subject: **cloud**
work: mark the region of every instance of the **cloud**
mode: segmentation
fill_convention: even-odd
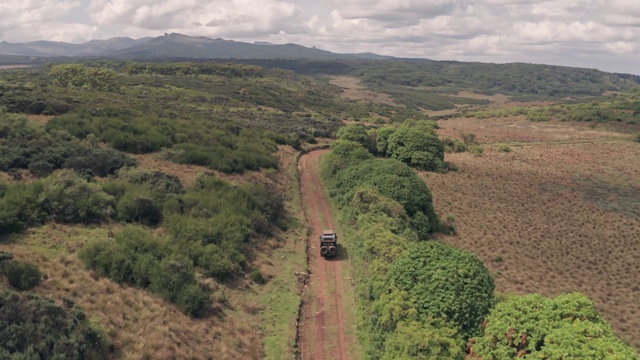
[[[158,36],[166,32],[176,32],[194,36],[220,37],[240,41],[264,40],[276,43],[292,42],[338,52],[374,52],[387,55],[468,61],[510,62],[515,61],[562,64],[585,64],[615,71],[640,72],[635,63],[640,62],[640,8],[634,0],[322,0],[43,0],[5,0],[0,3],[0,39],[15,42],[41,39],[74,42],[117,36],[141,37]]]
[[[236,37],[241,36],[260,35],[267,36],[271,34],[288,33],[296,33],[307,30],[306,22],[311,19],[311,15],[305,14],[300,7],[288,2],[269,0],[217,0],[204,2],[195,0],[165,0],[161,1],[147,0],[93,0],[90,9],[90,16],[97,24],[114,26],[121,25],[140,28],[138,30],[158,30],[158,32],[177,32],[194,35]]]

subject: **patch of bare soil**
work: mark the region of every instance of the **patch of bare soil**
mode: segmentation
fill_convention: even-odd
[[[47,124],[49,120],[53,118],[55,116],[43,115],[30,115],[29,114],[28,119],[36,123],[43,125],[43,126]]]
[[[383,93],[372,91],[361,85],[359,80],[357,78],[344,76],[330,76],[330,83],[339,87],[344,91],[340,95],[346,99],[355,100],[362,100],[377,103],[385,104],[398,107],[403,107],[403,105],[397,104],[390,95]]]
[[[426,173],[422,175],[434,195],[434,204],[440,216],[453,218],[459,235],[443,237],[446,243],[473,251],[482,258],[495,277],[498,291],[504,293],[539,293],[550,296],[577,291],[591,298],[602,315],[612,326],[618,335],[640,349],[640,239],[640,151],[640,147],[619,133],[590,128],[582,124],[558,123],[531,123],[519,118],[504,119],[458,119],[441,122],[441,133],[453,136],[460,131],[475,133],[482,143],[502,142],[510,144],[511,152],[500,152],[493,146],[484,146],[484,154],[478,157],[467,153],[447,154],[446,159],[459,167],[459,171],[442,174]]]
[[[335,258],[321,258],[318,243],[318,236],[323,229],[335,229],[328,201],[323,190],[323,186],[318,173],[318,159],[328,150],[316,150],[300,158],[299,165],[303,206],[312,229],[309,239],[309,252],[310,282],[302,312],[299,334],[299,344],[301,359],[340,359],[344,360],[353,358],[354,345],[357,341],[353,334],[354,323],[347,323],[345,307],[353,302],[344,299],[353,297],[352,287],[343,283],[341,274],[349,265],[344,247],[339,247],[339,255]]]

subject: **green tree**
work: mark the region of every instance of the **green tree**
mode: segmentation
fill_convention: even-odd
[[[444,145],[434,132],[424,127],[410,127],[403,125],[390,135],[388,139],[387,152],[388,156],[399,160],[411,166],[421,170],[435,171],[444,169]]]
[[[364,148],[371,152],[375,152],[376,147],[371,138],[367,132],[364,126],[360,124],[350,124],[343,127],[338,130],[336,135],[337,139],[341,140],[345,140],[357,142],[361,144]]]
[[[385,342],[384,354],[381,360],[430,360],[441,359],[460,360],[464,358],[465,354],[463,348],[464,340],[457,334],[456,330],[445,326],[435,327],[414,321],[406,322],[399,322],[395,332],[390,335]]]
[[[372,159],[373,155],[360,143],[348,140],[336,140],[331,146],[331,151],[325,158],[323,165],[323,171],[328,172],[328,174],[333,175],[340,170],[359,163],[365,160]]]
[[[481,324],[495,303],[494,291],[495,287],[493,279],[481,260],[473,253],[432,241],[417,243],[410,247],[401,258],[394,262],[388,274],[388,285],[390,289],[397,289],[407,292],[415,307],[417,320],[428,323],[432,319],[441,319],[447,322],[465,338],[477,335],[481,332]]]
[[[390,198],[403,205],[407,213],[411,218],[415,218],[419,212],[426,216],[429,221],[429,228],[432,232],[437,228],[439,221],[432,204],[432,195],[425,183],[409,166],[397,160],[391,159],[380,160],[376,159],[364,161],[338,172],[332,180],[332,186],[337,195],[342,196],[345,204],[350,202],[356,192],[363,187],[369,187],[375,189],[382,195]]]
[[[396,129],[391,127],[382,127],[377,130],[376,141],[376,149],[379,155],[388,155],[387,151],[388,145],[388,140],[390,136],[394,133]]]
[[[487,325],[483,336],[479,337],[470,352],[473,356],[487,360],[510,359],[520,357],[542,359],[640,359],[637,352],[614,335],[610,326],[601,318],[590,299],[579,293],[571,293],[558,296],[552,299],[536,294],[512,297],[496,305],[487,318]]]

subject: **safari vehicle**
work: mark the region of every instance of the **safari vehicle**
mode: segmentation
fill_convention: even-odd
[[[323,230],[320,236],[320,255],[323,257],[333,257],[338,255],[337,243],[338,237],[334,230]]]

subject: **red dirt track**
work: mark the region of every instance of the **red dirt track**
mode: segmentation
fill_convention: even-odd
[[[324,259],[319,255],[318,237],[323,229],[334,229],[334,222],[331,216],[330,207],[324,191],[324,186],[318,174],[318,162],[320,158],[328,150],[317,150],[305,155],[300,158],[298,168],[301,182],[302,202],[308,221],[312,228],[312,232],[309,237],[309,255],[310,281],[306,292],[299,332],[300,337],[299,342],[300,356],[302,360],[319,359],[338,359],[345,360],[349,359],[347,344],[356,340],[348,338],[345,332],[345,322],[343,314],[343,291],[341,277],[341,268],[348,260],[344,259],[344,249],[339,246],[339,255],[335,258]]]

